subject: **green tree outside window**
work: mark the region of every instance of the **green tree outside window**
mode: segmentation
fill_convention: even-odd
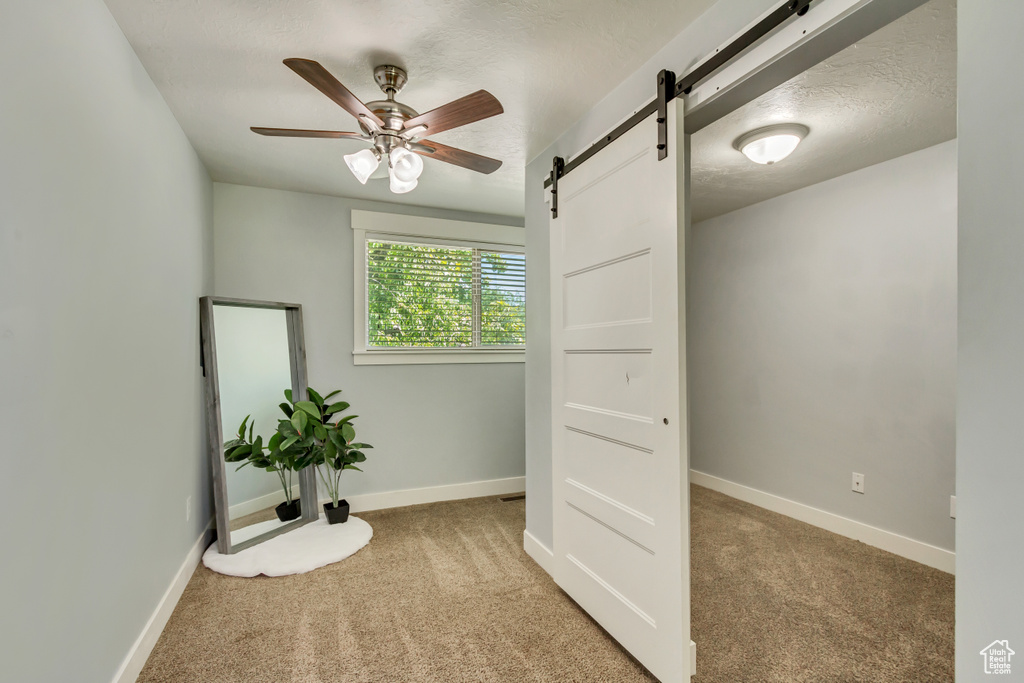
[[[470,248],[382,241],[367,241],[368,346],[374,347],[476,348],[525,345],[525,255]]]

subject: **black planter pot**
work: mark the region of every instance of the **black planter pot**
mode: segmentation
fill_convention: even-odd
[[[323,508],[329,524],[343,523],[348,520],[350,507],[346,500],[341,499],[337,508],[331,503],[324,503]]]
[[[278,517],[281,522],[287,522],[298,518],[301,514],[300,501],[297,498],[290,503],[282,503],[276,506],[275,510]]]

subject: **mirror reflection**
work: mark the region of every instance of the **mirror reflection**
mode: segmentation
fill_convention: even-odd
[[[221,441],[224,445],[225,473],[231,546],[234,546],[283,526],[300,516],[298,475],[272,459],[267,443],[275,431],[281,415],[278,404],[284,401],[284,391],[292,386],[291,367],[287,315],[285,310],[235,307],[214,304],[213,308],[216,339],[222,432]]]

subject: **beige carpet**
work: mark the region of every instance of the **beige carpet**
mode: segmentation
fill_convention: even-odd
[[[376,532],[369,546],[343,562],[297,577],[242,579],[218,575],[198,567],[138,681],[340,682],[381,683],[472,681],[628,682],[653,680],[551,582],[522,550],[524,503],[487,498],[363,513]],[[748,681],[952,681],[953,579],[947,575],[695,486],[693,490],[693,634],[698,646],[698,683]]]
[[[954,681],[954,580],[951,575],[700,487],[693,486],[691,512],[691,637],[698,645],[698,682],[899,682]]]

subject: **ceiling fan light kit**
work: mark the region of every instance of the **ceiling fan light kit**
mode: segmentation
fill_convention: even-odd
[[[801,124],[790,124],[771,125],[751,131],[737,138],[733,146],[753,162],[764,165],[771,165],[789,156],[796,148],[802,140],[810,132],[808,127]]]
[[[380,157],[376,150],[364,149],[355,153],[344,155],[343,159],[353,174],[360,183],[365,185],[367,181],[376,170],[380,162]]]
[[[389,181],[389,186],[392,193],[399,194],[404,194],[414,189],[418,185],[418,180],[414,179],[410,181],[402,181],[398,179],[392,174]]]
[[[359,182],[364,185],[371,178],[382,177],[377,171],[386,156],[390,190],[400,195],[414,189],[423,170],[422,156],[426,156],[484,174],[492,173],[502,165],[500,161],[424,139],[427,134],[435,134],[503,113],[501,105],[490,93],[481,90],[423,114],[394,99],[408,81],[407,72],[393,64],[375,67],[374,77],[387,99],[363,103],[318,63],[311,60],[293,58],[284,60],[286,65],[357,119],[361,133],[253,127],[252,131],[264,136],[348,139],[355,139],[370,143],[372,148],[344,155],[345,163]]]
[[[418,179],[423,170],[423,162],[421,158],[404,147],[395,147],[389,155],[390,174],[391,178],[403,183],[413,182]]]

